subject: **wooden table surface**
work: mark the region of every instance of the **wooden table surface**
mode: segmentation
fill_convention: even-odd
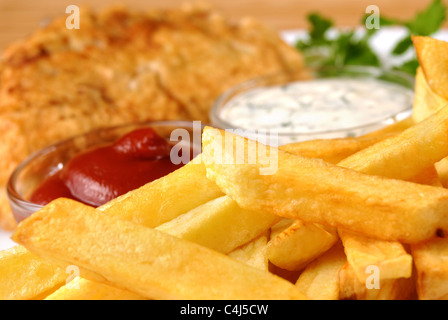
[[[312,1],[298,0],[211,0],[207,1],[229,17],[237,19],[246,16],[252,16],[280,30],[307,28],[306,14],[313,11],[317,11],[333,19],[337,26],[353,26],[358,25],[368,5],[376,5],[380,10],[381,15],[403,19],[409,19],[429,4],[431,0],[327,0],[316,0]],[[148,8],[165,8],[176,7],[186,2],[182,0],[130,0],[126,1],[108,0],[85,1],[65,0],[0,0],[0,50],[10,43],[27,35],[44,21],[57,16],[66,15],[65,10],[68,5],[87,5],[95,9],[100,9],[113,4],[126,4],[133,8],[143,9]]]

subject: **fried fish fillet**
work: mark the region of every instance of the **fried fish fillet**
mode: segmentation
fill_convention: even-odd
[[[25,39],[11,45],[3,52],[0,62],[0,180],[0,228],[13,229],[15,225],[8,206],[4,189],[7,180],[13,169],[29,154],[59,140],[100,127],[138,121],[155,120],[194,120],[209,121],[209,111],[214,101],[223,91],[242,81],[265,74],[281,71],[296,71],[304,68],[302,57],[297,50],[287,45],[274,30],[248,18],[233,22],[211,8],[188,6],[175,10],[152,10],[145,12],[137,12],[121,7],[113,7],[97,13],[83,7],[80,14],[80,29],[67,29],[65,23],[66,16],[56,19],[47,26],[36,31]]]

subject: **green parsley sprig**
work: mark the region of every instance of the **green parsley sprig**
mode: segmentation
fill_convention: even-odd
[[[334,25],[332,20],[317,13],[310,13],[307,17],[310,26],[307,39],[297,41],[296,48],[302,52],[308,65],[313,66],[334,66],[359,65],[383,67],[382,63],[376,52],[372,48],[370,44],[370,39],[379,29],[366,29],[361,33],[354,29],[344,30],[345,29],[337,30],[336,34],[330,32]],[[379,20],[380,28],[384,26],[399,26],[404,27],[406,31],[406,35],[398,41],[390,53],[393,57],[398,57],[402,56],[412,48],[411,35],[430,36],[439,31],[446,19],[446,14],[447,8],[441,0],[433,0],[428,7],[415,15],[411,20],[407,21],[386,17],[380,16]],[[419,64],[414,54],[411,58],[399,65],[392,68],[414,75]],[[364,15],[361,21],[364,26],[368,15]]]

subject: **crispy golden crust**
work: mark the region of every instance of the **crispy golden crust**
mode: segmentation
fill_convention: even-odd
[[[135,12],[119,7],[112,8],[96,13],[82,8],[80,29],[66,29],[65,16],[38,30],[27,38],[8,47],[3,53],[0,64],[0,183],[3,187],[13,168],[30,153],[61,139],[103,126],[146,120],[172,120],[179,119],[208,121],[210,107],[220,93],[241,81],[264,74],[285,70],[300,70],[303,66],[300,54],[281,40],[277,33],[255,21],[246,18],[233,24],[216,12],[203,7],[186,6],[178,10],[154,10],[146,12]],[[0,217],[7,215],[2,208]]]

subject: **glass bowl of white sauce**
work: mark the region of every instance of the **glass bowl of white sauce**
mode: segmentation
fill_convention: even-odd
[[[264,137],[268,135],[277,137],[273,144],[279,145],[315,139],[354,137],[365,134],[404,119],[411,115],[414,92],[414,78],[406,73],[370,67],[352,66],[348,67],[333,67],[311,68],[295,73],[281,73],[258,78],[242,83],[223,93],[213,105],[210,116],[212,125],[221,129],[234,130],[239,134],[255,138],[260,134]]]

